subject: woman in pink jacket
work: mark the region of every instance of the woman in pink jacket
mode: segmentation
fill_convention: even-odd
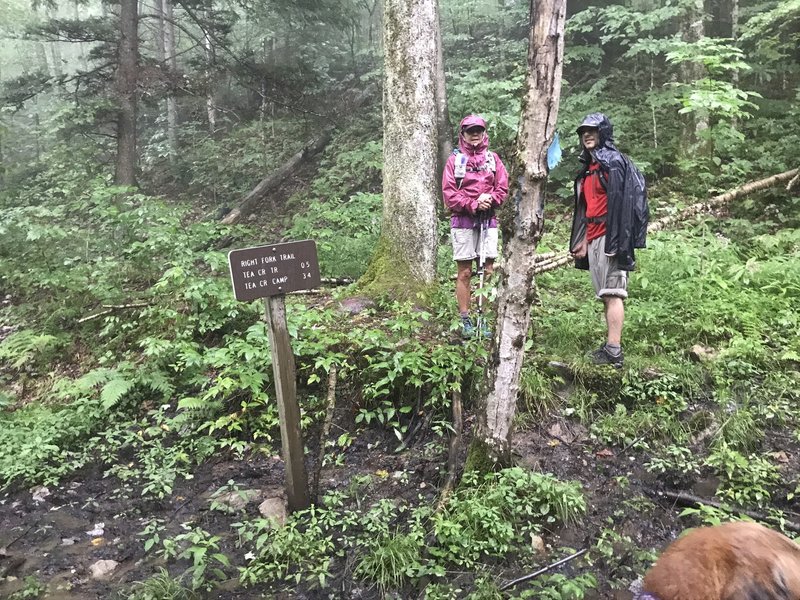
[[[454,260],[457,264],[456,298],[462,321],[462,334],[466,339],[475,335],[475,325],[470,316],[472,263],[483,256],[485,277],[491,275],[494,261],[498,254],[498,234],[495,210],[506,199],[508,192],[508,173],[498,155],[488,149],[489,143],[485,120],[476,115],[470,115],[461,120],[458,147],[449,158],[444,170],[442,183],[444,203],[451,213],[451,234]],[[480,247],[482,225],[485,230],[482,251]],[[487,331],[481,331],[482,335],[487,335]]]

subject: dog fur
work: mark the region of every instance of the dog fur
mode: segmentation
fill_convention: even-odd
[[[644,578],[643,591],[660,600],[800,600],[800,547],[788,538],[759,524],[748,522],[731,522],[723,525],[696,529],[672,543],[659,558]]]

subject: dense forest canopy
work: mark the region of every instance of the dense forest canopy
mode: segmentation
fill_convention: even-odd
[[[4,0],[0,8],[0,595],[11,597],[230,598],[606,598],[629,593],[662,545],[686,527],[748,517],[797,533],[792,504],[800,487],[800,251],[797,147],[800,139],[800,0],[578,0],[567,3],[557,122],[534,139],[543,149],[555,129],[563,147],[562,163],[540,177],[542,211],[521,343],[511,468],[464,470],[465,449],[478,424],[494,341],[456,342],[452,254],[434,166],[456,141],[460,118],[474,112],[487,120],[491,148],[513,169],[512,185],[531,162],[520,140],[536,128],[526,121],[531,28],[549,0],[121,0],[117,2]],[[584,354],[602,328],[585,276],[570,268],[567,247],[579,150],[576,126],[591,111],[610,116],[618,145],[647,176],[653,230],[632,279],[625,326],[626,366],[619,372],[590,365]],[[228,250],[303,238],[315,240],[326,289],[286,297],[313,506],[289,516],[283,511],[279,421],[263,305],[235,301],[228,275]],[[428,230],[407,248],[428,254],[421,270],[398,270],[389,284],[378,276],[402,254],[394,240],[422,220]],[[502,252],[499,275],[483,293],[491,324],[504,300]],[[519,195],[500,216],[508,236],[519,213]],[[510,581],[565,557],[571,561],[534,579]],[[96,575],[97,560],[123,564],[112,575]],[[424,176],[425,183],[406,195],[401,182]],[[390,21],[412,8],[426,20]]]

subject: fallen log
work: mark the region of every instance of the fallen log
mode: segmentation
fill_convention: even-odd
[[[228,225],[237,223],[251,214],[260,202],[277,189],[295,169],[312,157],[320,152],[328,145],[337,126],[336,119],[332,117],[331,124],[324,128],[318,136],[308,141],[301,150],[284,162],[279,168],[268,175],[259,182],[252,191],[247,194],[240,204],[229,212],[219,221],[223,224]],[[369,86],[354,97],[347,108],[347,112],[351,113],[365,103],[372,95],[374,91],[374,86]]]
[[[794,169],[789,171],[749,183],[742,186],[713,197],[706,201],[693,204],[677,214],[667,216],[650,223],[648,227],[648,233],[651,234],[664,229],[668,226],[696,215],[714,209],[740,197],[789,181],[790,186],[800,174],[800,169]],[[553,257],[549,257],[536,263],[535,274],[539,274],[550,271],[570,263],[573,259],[567,251]]]
[[[674,223],[718,207],[738,198],[782,183],[791,180],[800,173],[800,169],[794,169],[789,171],[749,183],[711,198],[707,201],[694,204],[674,215],[669,215],[653,222],[648,227],[648,233],[657,232]]]
[[[309,142],[298,152],[285,162],[276,170],[260,181],[252,191],[247,194],[238,207],[234,208],[221,219],[222,224],[230,225],[237,223],[252,213],[258,204],[280,185],[299,166],[325,148],[330,141],[334,130],[334,126],[328,126],[319,137]]]

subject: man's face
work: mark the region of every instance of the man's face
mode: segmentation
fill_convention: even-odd
[[[464,130],[464,135],[465,139],[470,145],[475,146],[479,144],[482,141],[485,129],[479,126],[473,126]]]
[[[580,139],[583,146],[590,151],[596,149],[599,144],[599,131],[597,128],[589,127],[585,127],[581,129]]]

